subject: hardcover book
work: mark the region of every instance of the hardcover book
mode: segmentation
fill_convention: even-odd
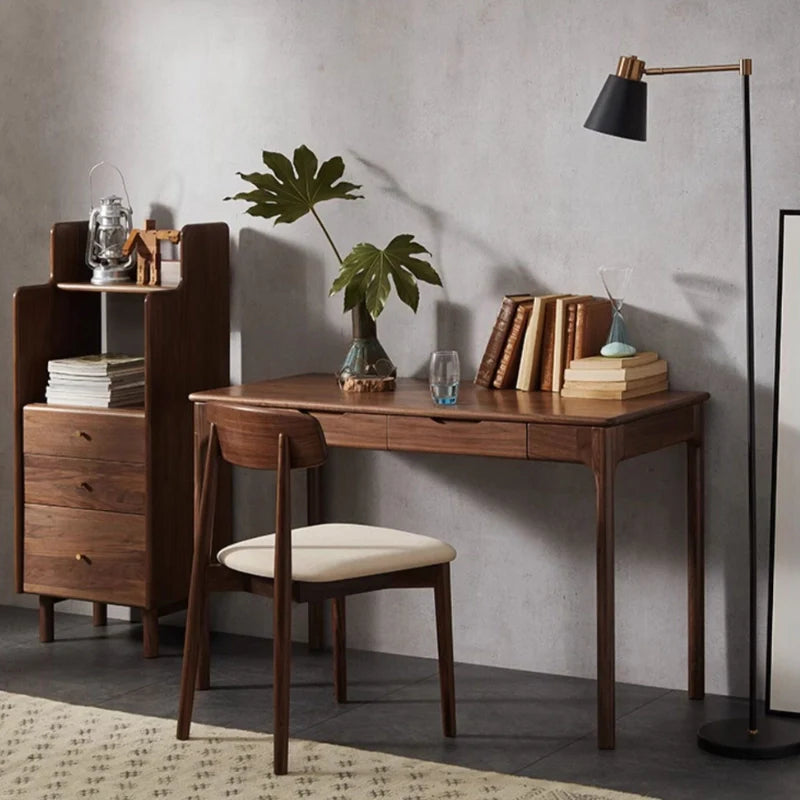
[[[475,378],[474,383],[487,388],[491,386],[501,357],[517,306],[522,300],[533,300],[531,294],[511,294],[504,297]]]
[[[667,362],[661,359],[638,366],[626,366],[619,368],[599,368],[595,369],[573,368],[566,370],[564,377],[566,381],[585,383],[590,383],[600,381],[626,381],[660,375],[666,376],[667,370]]]
[[[609,300],[600,298],[585,301],[576,304],[574,350],[569,359],[581,359],[599,354],[602,347],[606,342],[611,324],[612,314],[612,308]]]
[[[570,295],[556,299],[555,304],[554,331],[553,362],[551,390],[555,392],[560,391],[563,381],[563,375],[566,364],[566,348],[567,306],[571,303],[575,304],[579,302],[594,299],[590,296],[582,295]]]
[[[516,385],[517,390],[529,391],[537,389],[539,385],[542,350],[544,319],[545,310],[547,304],[564,295],[553,294],[535,297],[525,332]]]
[[[494,388],[505,389],[513,385],[517,376],[523,340],[523,333],[526,328],[533,304],[533,299],[522,301],[518,304],[497,371],[493,383]]]

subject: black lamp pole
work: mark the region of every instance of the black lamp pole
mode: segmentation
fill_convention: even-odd
[[[752,66],[750,59],[743,59],[737,64],[646,69],[643,61],[634,56],[620,58],[616,75],[609,76],[585,124],[587,128],[612,135],[642,141],[646,140],[646,84],[641,80],[644,75],[737,71],[742,76],[745,209],[748,444],[749,600],[749,715],[747,719],[727,719],[704,724],[697,733],[698,745],[703,749],[723,756],[753,759],[777,758],[800,753],[800,726],[774,717],[763,717],[759,723],[757,712],[757,564],[755,385],[753,278],[753,239],[750,89],[749,82]]]

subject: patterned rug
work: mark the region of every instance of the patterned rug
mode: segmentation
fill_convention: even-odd
[[[0,796],[5,800],[264,800],[554,800],[639,800],[642,796],[594,788],[497,774],[327,744],[293,739],[290,744],[289,775],[278,778],[271,774],[271,736],[197,724],[192,726],[192,739],[184,742],[176,741],[174,721],[61,703],[0,691]]]

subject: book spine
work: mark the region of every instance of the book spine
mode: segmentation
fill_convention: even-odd
[[[505,345],[503,352],[493,383],[494,388],[501,389],[509,388],[515,379],[518,368],[523,331],[531,310],[531,303],[523,302],[517,307],[514,317]]]
[[[492,384],[498,361],[501,356],[510,327],[516,310],[517,302],[511,298],[505,297],[503,301],[477,372],[474,383],[487,388]]]
[[[575,355],[576,326],[577,316],[577,309],[579,304],[571,303],[567,307],[567,319],[566,338],[564,362],[565,368],[568,368]]]
[[[571,364],[571,360],[576,360],[584,357],[585,327],[587,303],[579,303],[576,307],[574,331],[574,341],[573,354],[567,364],[568,369]]]
[[[555,334],[555,303],[548,303],[545,310],[545,317],[542,338],[542,353],[541,368],[539,386],[542,391],[552,391],[553,364],[554,360]]]

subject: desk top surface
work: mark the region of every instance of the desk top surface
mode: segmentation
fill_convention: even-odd
[[[325,374],[305,374],[192,393],[190,399],[197,402],[223,402],[267,407],[338,413],[355,413],[434,417],[438,419],[487,420],[538,423],[607,426],[614,425],[705,402],[710,396],[705,392],[665,392],[624,401],[565,398],[554,392],[503,390],[491,390],[463,381],[459,388],[458,403],[453,406],[433,405],[426,380],[400,377],[395,392],[346,393],[340,389],[334,376]]]

